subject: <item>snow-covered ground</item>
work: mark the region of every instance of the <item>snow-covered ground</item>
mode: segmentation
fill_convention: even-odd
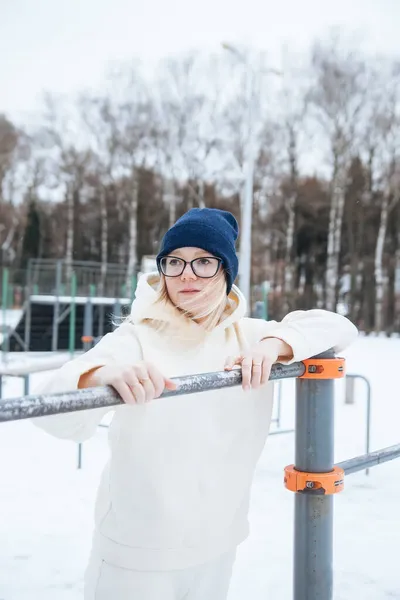
[[[3,341],[3,337],[2,329],[4,326],[8,326],[14,328],[16,327],[22,316],[23,312],[21,309],[9,309],[5,310],[0,309],[1,310],[0,317],[0,345]]]
[[[96,436],[83,446],[83,470],[77,470],[77,447],[74,443],[55,440],[27,422],[0,424],[0,600],[82,600],[82,577],[90,546],[93,502],[101,470],[107,455],[107,430],[100,428]],[[334,600],[367,600],[400,599],[400,459],[371,469],[369,478],[363,472],[347,477],[344,492],[335,497],[334,577],[335,581]],[[241,546],[236,563],[229,600],[288,600],[292,597],[293,495],[283,488],[283,468],[294,461],[294,434],[269,437],[256,473],[251,504],[251,537]],[[400,368],[400,339],[361,338],[346,352],[348,372],[367,375],[372,383],[372,450],[400,442],[400,395],[398,383]],[[365,394],[362,381],[356,384],[356,402],[352,405],[344,405],[344,383],[338,381],[336,399],[336,462],[364,453],[365,435]],[[286,381],[283,388],[282,428],[293,427],[294,404],[293,393],[294,381]],[[22,393],[22,381],[9,377],[4,384],[4,396],[16,396]]]

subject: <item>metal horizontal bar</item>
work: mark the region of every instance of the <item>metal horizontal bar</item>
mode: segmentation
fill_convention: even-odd
[[[290,434],[295,432],[295,430],[293,429],[277,429],[277,430],[270,432],[269,431],[269,436],[285,434]]]
[[[94,305],[104,305],[106,304],[111,306],[118,302],[123,305],[127,305],[131,303],[131,299],[117,296],[103,296],[99,297],[79,296],[72,297],[71,295],[63,295],[57,296],[53,294],[38,294],[36,295],[31,295],[29,300],[33,303],[42,304],[53,304],[56,300],[61,304],[69,304],[73,301],[77,304],[86,304],[89,300]]]
[[[69,354],[65,353],[58,356],[22,362],[0,363],[0,376],[21,376],[33,373],[48,371],[58,369],[70,360]],[[79,355],[78,351],[75,355]]]
[[[118,394],[110,387],[97,387],[46,395],[33,395],[11,399],[0,400],[0,422],[5,422],[84,410],[118,405],[123,403]],[[242,377],[240,368],[229,371],[193,375],[172,379],[177,385],[177,390],[164,392],[161,398],[202,392],[236,386],[241,383]],[[273,365],[271,372],[270,381],[301,376],[305,370],[304,364],[300,362],[285,366],[280,364]]]
[[[348,460],[339,463],[335,466],[342,468],[347,476],[348,475],[360,471],[367,467],[375,466],[400,457],[400,444],[392,446],[366,454],[358,456]]]

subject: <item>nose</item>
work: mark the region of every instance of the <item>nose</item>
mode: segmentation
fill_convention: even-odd
[[[181,278],[183,281],[190,280],[197,280],[197,278],[194,272],[190,263],[187,263],[181,276]]]

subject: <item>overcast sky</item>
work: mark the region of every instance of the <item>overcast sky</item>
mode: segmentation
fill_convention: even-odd
[[[23,119],[24,114],[38,107],[43,90],[66,93],[98,85],[110,62],[138,57],[151,67],[156,58],[194,48],[217,50],[222,41],[245,43],[270,51],[271,63],[279,61],[282,45],[286,44],[292,51],[305,51],[316,37],[324,37],[331,27],[338,26],[367,51],[376,54],[400,55],[400,0],[232,0],[116,0],[0,0],[0,111],[18,120]]]

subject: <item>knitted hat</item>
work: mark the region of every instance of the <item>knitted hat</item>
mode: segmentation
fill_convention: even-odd
[[[166,233],[162,241],[160,250],[157,256],[157,265],[160,272],[160,259],[181,247],[196,247],[206,250],[221,260],[226,274],[227,284],[227,294],[229,294],[238,272],[238,259],[236,254],[235,245],[238,235],[238,224],[234,216],[229,212],[217,209],[203,208],[194,208],[185,213]]]

